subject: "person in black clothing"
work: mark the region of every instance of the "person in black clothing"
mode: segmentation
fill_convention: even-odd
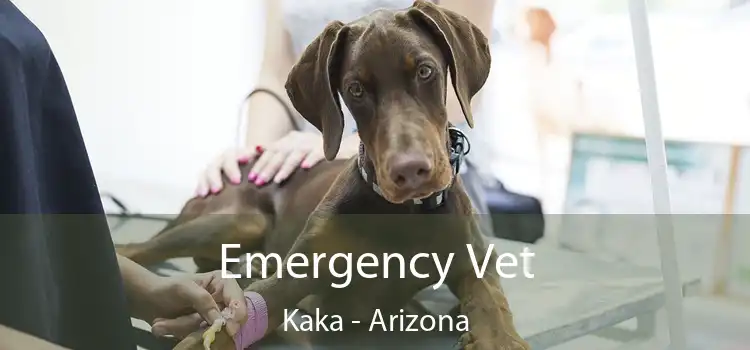
[[[210,323],[219,316],[219,307],[237,299],[245,306],[243,292],[234,280],[221,278],[217,272],[182,278],[171,278],[158,276],[115,253],[97,187],[67,87],[57,62],[43,34],[8,0],[0,0],[0,215],[0,228],[0,350],[49,349],[102,350],[135,350],[130,315],[150,322],[161,317],[159,333],[179,334],[197,329],[201,317]],[[247,317],[245,308],[238,311],[236,320],[226,326],[231,335],[235,333]]]

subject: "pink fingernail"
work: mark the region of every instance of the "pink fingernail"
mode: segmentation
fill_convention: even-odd
[[[310,164],[305,163],[301,164],[301,168],[306,169],[308,169],[312,166],[308,165]]]
[[[248,162],[250,158],[247,156],[242,156],[238,158],[238,162],[241,164],[247,163]]]
[[[239,184],[241,181],[239,177],[233,177],[229,180],[234,184]]]
[[[264,185],[266,182],[266,180],[261,178],[257,178],[259,179],[256,179],[254,183],[256,184],[254,185],[260,186]]]
[[[257,173],[251,172],[248,176],[248,180],[251,181],[255,181],[258,175]]]
[[[220,188],[216,187],[212,187],[211,189],[211,193],[213,193],[214,194],[219,192],[220,190]]]

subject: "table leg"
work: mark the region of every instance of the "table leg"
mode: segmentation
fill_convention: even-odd
[[[623,343],[627,343],[636,340],[645,340],[653,338],[656,332],[656,312],[646,312],[635,317],[637,324],[636,329],[634,330],[625,329],[617,326],[610,327],[594,332],[594,335],[598,337]]]
[[[656,330],[656,313],[651,313],[643,314],[636,317],[637,327],[634,335],[639,338],[651,338],[655,336]]]

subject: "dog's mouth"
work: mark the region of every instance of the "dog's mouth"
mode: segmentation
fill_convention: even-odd
[[[401,204],[413,200],[423,200],[428,198],[434,194],[434,193],[440,191],[438,190],[435,191],[415,193],[398,193],[394,196],[392,196],[393,200],[390,201],[397,204]]]
[[[384,181],[379,184],[382,192],[382,196],[388,201],[395,204],[402,204],[408,201],[417,200],[424,200],[449,187],[453,179],[452,173],[452,169],[448,164],[447,169],[439,171],[427,182],[423,185],[413,189],[409,188],[401,188],[392,181]]]
[[[414,191],[405,191],[397,190],[389,193],[389,191],[383,190],[385,198],[390,202],[397,204],[402,204],[408,201],[417,200],[424,200],[441,191],[448,187],[449,184],[446,184],[442,186],[430,186],[430,189],[422,189]]]

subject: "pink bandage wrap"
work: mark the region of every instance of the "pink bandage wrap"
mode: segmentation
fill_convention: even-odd
[[[268,314],[266,302],[260,294],[248,291],[244,293],[247,307],[248,319],[239,331],[234,337],[234,341],[236,345],[236,350],[244,350],[263,338],[268,326]]]

